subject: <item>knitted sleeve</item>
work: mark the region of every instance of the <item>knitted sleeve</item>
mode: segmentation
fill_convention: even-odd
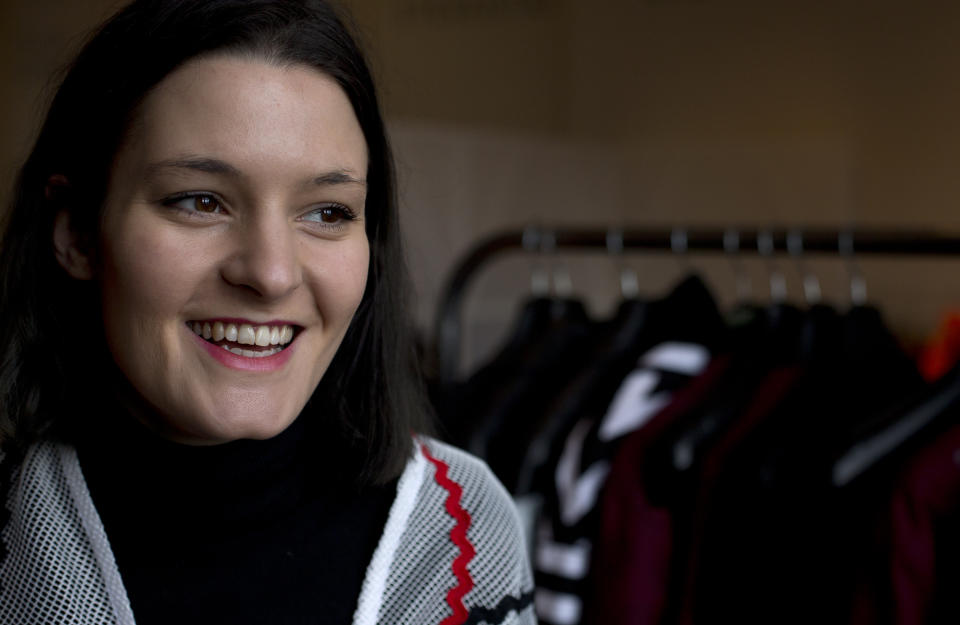
[[[33,625],[41,623],[72,625],[100,624],[133,625],[133,619],[123,586],[104,532],[87,491],[73,448],[46,442],[31,447],[18,467],[10,474],[5,473],[13,467],[5,468],[4,500],[7,517],[0,533],[4,556],[0,565],[0,623],[12,625]]]
[[[418,441],[418,450],[401,477],[396,498],[380,542],[369,567],[354,620],[355,625],[482,625],[533,625],[532,578],[518,518],[512,500],[483,463],[458,450],[431,440]],[[5,501],[9,517],[0,531],[4,555],[0,563],[0,622],[7,624],[63,623],[68,624],[111,623],[132,625],[133,619],[120,576],[72,448],[46,443],[33,447],[7,485]]]
[[[433,440],[418,441],[418,456],[400,481],[396,501],[381,544],[371,566],[376,566],[378,556],[383,557],[383,543],[389,543],[391,532],[397,535],[376,614],[356,619],[356,625],[408,623],[431,625],[531,625],[536,623],[532,603],[533,582],[519,519],[511,498],[484,463],[461,451]],[[409,510],[401,525],[393,512]],[[421,475],[420,479],[410,479],[411,473]]]

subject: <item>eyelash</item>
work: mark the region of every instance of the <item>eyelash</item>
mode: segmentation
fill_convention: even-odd
[[[216,207],[222,211],[224,202],[217,196],[211,193],[189,192],[185,192],[172,195],[162,200],[160,204],[172,208],[189,217],[196,218],[201,215],[216,214],[220,213],[209,212],[190,209],[176,205],[180,202],[191,199],[195,200],[207,198],[216,203]]]
[[[330,203],[307,212],[305,216],[314,215],[321,215],[320,220],[302,219],[302,220],[332,231],[339,231],[347,227],[349,223],[357,220],[357,216],[355,212],[348,207],[344,205],[336,203]],[[334,211],[337,215],[338,221],[334,223],[329,223],[322,221],[322,214],[328,211]]]
[[[181,192],[168,197],[161,201],[162,205],[175,209],[190,218],[200,218],[204,215],[221,214],[217,209],[222,212],[224,203],[217,195],[206,192]],[[353,210],[343,204],[335,203],[329,203],[307,212],[301,220],[328,230],[337,231],[347,227],[348,223],[357,220],[358,216]],[[176,205],[180,202],[191,199],[197,200],[204,198],[208,198],[217,204],[214,211],[202,211]],[[318,219],[305,219],[306,216],[315,215],[321,215],[329,210],[337,213],[338,221],[334,223],[324,222],[322,216]]]

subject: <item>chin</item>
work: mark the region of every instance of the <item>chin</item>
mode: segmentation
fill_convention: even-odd
[[[174,424],[174,428],[160,428],[159,433],[166,438],[182,444],[201,446],[222,444],[241,439],[264,440],[272,438],[280,434],[295,421],[297,415],[278,414],[274,415],[265,415],[261,413],[247,417],[238,417],[235,412],[233,415],[213,415],[192,420],[186,423]]]
[[[200,445],[219,444],[242,439],[265,440],[279,435],[295,421],[307,401],[284,401],[277,393],[243,392],[233,388],[231,392],[208,396],[194,403],[193,408],[167,414],[193,415],[172,424],[187,438],[194,439],[190,443]]]

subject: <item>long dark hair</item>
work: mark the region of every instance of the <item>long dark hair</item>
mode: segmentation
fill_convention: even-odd
[[[383,482],[398,474],[412,449],[411,434],[430,429],[405,304],[407,279],[400,240],[392,159],[370,71],[362,53],[337,11],[323,0],[135,0],[98,29],[67,70],[32,151],[18,176],[0,256],[0,434],[18,450],[42,436],[54,436],[65,419],[76,419],[78,397],[90,396],[99,379],[90,373],[88,349],[104,350],[75,336],[103,326],[89,285],[70,279],[55,261],[51,241],[54,215],[68,206],[73,227],[96,242],[99,217],[114,157],[141,101],[164,77],[189,59],[214,52],[256,57],[278,64],[305,64],[337,80],[351,102],[368,146],[366,230],[371,252],[366,291],[341,347],[305,410],[322,410],[327,419],[333,406],[342,447],[359,459],[360,480],[369,483]],[[63,187],[47,186],[52,175],[63,176],[69,183]]]

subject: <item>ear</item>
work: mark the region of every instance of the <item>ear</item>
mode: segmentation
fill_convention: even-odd
[[[89,280],[93,278],[93,271],[88,246],[84,245],[84,236],[73,229],[69,209],[61,205],[54,219],[53,230],[53,242],[56,259],[69,275],[79,280]],[[48,201],[56,202],[56,199],[62,197],[69,186],[64,176],[50,176],[45,191]]]

